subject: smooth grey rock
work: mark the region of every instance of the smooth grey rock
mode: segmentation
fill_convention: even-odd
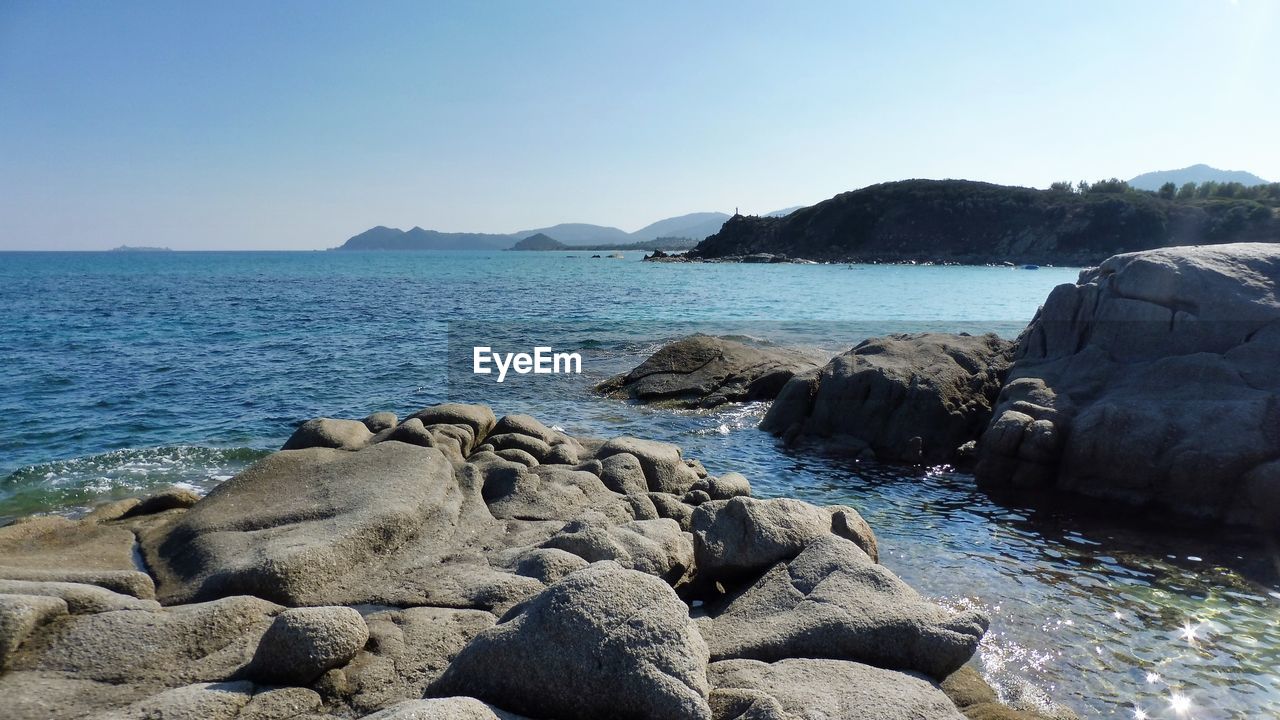
[[[496,626],[480,633],[457,657],[439,681],[428,691],[435,695],[469,695],[533,717],[551,717],[560,720],[586,720],[596,718],[710,720],[706,679],[707,650],[683,604],[667,584],[651,575],[624,569],[612,562],[599,562],[569,575],[517,609]]]
[[[738,472],[729,472],[717,477],[707,476],[698,480],[692,487],[692,491],[703,491],[709,500],[726,500],[739,496],[751,496],[751,486],[747,478]]]
[[[502,494],[486,495],[492,515],[497,518],[532,520],[571,520],[589,509],[605,514],[615,522],[624,522],[633,518],[631,506],[625,497],[609,491],[595,475],[558,466],[540,465],[526,472],[522,465],[514,464],[520,468],[509,490]],[[486,493],[493,483],[485,479]],[[510,475],[504,469],[504,478]]]
[[[985,615],[975,611],[952,613],[924,599],[885,567],[871,561],[856,544],[830,534],[814,541],[792,561],[774,566],[755,584],[728,599],[727,605],[698,623],[714,659],[744,658],[773,661],[791,657],[816,657],[855,661],[892,669],[920,672],[941,680],[971,659],[989,624]]]
[[[628,453],[636,457],[642,468],[650,491],[670,493],[680,495],[688,491],[698,479],[696,473],[684,463],[680,448],[673,444],[627,437],[620,437],[608,441],[596,451],[595,456],[602,461],[611,456],[621,453]]]
[[[575,465],[579,463],[580,457],[580,452],[574,444],[565,442],[551,445],[548,453],[543,457],[543,461],[547,464],[556,464]]]
[[[0,671],[5,670],[9,659],[26,640],[40,627],[58,617],[68,614],[68,604],[59,597],[41,594],[37,595],[0,594]]]
[[[618,453],[593,462],[600,463],[599,477],[608,489],[621,494],[648,493],[649,489],[644,470],[637,457],[629,453]]]
[[[1076,284],[1056,287],[1024,334],[992,420],[979,442],[977,475],[980,486],[993,491],[1061,491],[1097,499],[1105,506],[1143,509],[1158,517],[1280,528],[1280,483],[1270,481],[1280,448],[1280,375],[1275,370],[1280,353],[1280,245],[1263,243],[1169,248],[1114,256],[1097,268],[1083,271]]]
[[[42,516],[0,528],[0,576],[21,580],[78,581],[76,575],[97,577],[103,581],[92,584],[115,583],[111,589],[145,597],[154,590],[149,577],[139,573],[135,563],[136,538],[130,529],[116,524],[101,524],[91,521],[73,521],[59,516]]]
[[[239,596],[206,603],[169,607],[158,610],[123,610],[85,615],[71,615],[52,622],[22,645],[10,661],[14,670],[73,674],[76,678],[113,683],[147,684],[165,687],[230,679],[249,665],[263,634],[282,607],[258,598]]]
[[[694,511],[691,522],[698,575],[708,579],[733,581],[753,576],[779,562],[794,558],[812,542],[835,533],[858,544],[874,561],[878,556],[878,549],[869,528],[855,510],[844,506],[818,507],[802,501],[786,498],[761,500],[745,497],[736,497],[729,500],[706,502]]]
[[[692,489],[683,496],[682,501],[686,504],[695,507],[707,502],[711,502],[711,497],[705,490],[699,489]]]
[[[419,418],[409,418],[395,426],[386,436],[385,440],[401,442],[426,447],[435,447],[437,443],[435,438],[428,430]]]
[[[398,423],[398,419],[395,413],[384,411],[370,414],[361,421],[372,433],[378,433],[395,427]]]
[[[550,453],[550,445],[535,437],[514,433],[501,434],[491,433],[486,439],[487,443],[499,450],[514,449],[522,450],[540,461]]]
[[[117,593],[95,585],[65,582],[10,580],[0,579],[0,595],[23,595],[56,597],[65,601],[68,613],[83,614],[128,609],[157,610],[160,606],[155,600],[142,600],[129,595]]]
[[[419,419],[427,426],[439,424],[461,424],[469,426],[472,430],[475,443],[483,442],[496,425],[497,420],[491,408],[485,405],[473,405],[454,403],[447,403],[423,409],[410,416]]]
[[[952,461],[961,445],[980,436],[991,417],[991,410],[1008,367],[1014,344],[993,334],[977,336],[925,333],[869,339],[831,360],[821,370],[794,377],[781,392],[762,422],[760,428],[791,441],[804,436],[834,442],[855,450],[870,448],[880,460],[936,463]]]
[[[153,599],[155,595],[154,581],[144,572],[128,570],[62,570],[57,568],[43,569],[11,567],[0,565],[0,579],[42,582],[65,582],[92,585],[141,599]]]
[[[535,578],[547,584],[555,582],[567,575],[588,565],[589,561],[577,554],[552,546],[531,549],[522,553],[516,562],[515,570],[517,574]]]
[[[148,563],[161,581],[161,596],[170,603],[249,593],[292,605],[307,604],[326,605],[369,600],[368,569],[419,534],[427,523],[438,537],[452,535],[465,494],[454,478],[452,466],[437,449],[386,441],[355,452],[319,448],[274,453],[218,487],[172,525],[143,535]]]
[[[773,399],[788,380],[797,373],[817,367],[826,357],[813,353],[777,347],[750,345],[724,338],[697,334],[668,343],[630,372],[613,377],[595,386],[597,392],[615,397],[687,408],[713,407],[724,403]]]
[[[344,420],[328,418],[317,418],[307,421],[297,428],[281,449],[292,450],[317,447],[355,450],[368,445],[373,435],[363,422],[352,420]]]
[[[429,684],[437,679],[460,650],[477,634],[495,623],[496,618],[488,612],[425,607],[376,611],[364,617],[369,633],[369,641],[350,662],[329,672],[321,682],[329,694],[339,697],[357,713],[370,713],[402,700],[421,698]]]
[[[0,672],[0,696],[3,700],[3,717],[7,720],[48,720],[52,718],[75,718],[90,717],[123,706],[155,692],[144,687],[95,681],[61,673],[25,672]]]
[[[520,716],[505,712],[473,698],[465,697],[449,697],[407,701],[393,706],[372,715],[366,716],[365,720],[526,720]]]
[[[526,451],[516,448],[508,448],[510,449],[497,450],[495,454],[504,459],[512,462],[516,462],[530,468],[538,466],[540,464],[538,459]]]
[[[363,647],[369,636],[368,629],[362,617],[356,610],[346,607],[306,607],[286,610],[277,615],[263,636],[252,662],[246,672],[252,677],[268,684],[307,685],[328,670],[346,663]]]
[[[692,566],[694,560],[692,543],[676,522],[668,519],[638,520],[619,525],[607,525],[598,515],[596,520],[588,519],[571,522],[561,531],[543,543],[543,547],[563,550],[578,556],[590,563],[609,559],[624,567],[660,577],[672,584],[678,582]]]
[[[253,698],[254,684],[246,681],[212,683],[198,683],[163,691],[122,708],[99,715],[94,720],[233,720],[240,717]]]
[[[646,495],[654,505],[659,517],[669,518],[676,521],[683,531],[689,532],[691,528],[691,521],[694,508],[682,501],[680,497],[666,493],[655,493],[651,492]]]
[[[853,662],[824,659],[788,659],[773,663],[750,660],[731,660],[712,663],[708,670],[709,681],[717,691],[732,689],[758,691],[773,697],[785,713],[787,720],[803,718],[821,718],[825,720],[965,720],[954,705],[936,686],[926,680],[910,674],[877,668]],[[756,715],[761,720],[781,720],[777,715]]]
[[[564,434],[550,428],[531,416],[523,414],[511,414],[503,417],[497,421],[491,432],[495,435],[513,433],[537,438],[549,446],[562,442],[568,437]]]

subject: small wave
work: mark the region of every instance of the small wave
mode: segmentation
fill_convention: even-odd
[[[62,514],[75,515],[102,501],[144,495],[159,489],[175,485],[202,494],[265,455],[268,451],[246,448],[216,448],[183,445],[148,448],[127,448],[89,456],[56,461],[23,467],[0,480],[0,521],[31,514],[52,512]]]

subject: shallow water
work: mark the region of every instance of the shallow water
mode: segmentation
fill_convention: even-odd
[[[987,673],[1006,696],[1045,694],[1089,716],[1252,717],[1280,715],[1280,591],[1269,551],[1252,538],[1205,537],[1183,532],[1134,532],[1100,521],[994,503],[964,474],[889,467],[793,453],[754,428],[765,408],[754,404],[708,413],[655,410],[593,397],[589,385],[637,363],[665,340],[698,329],[841,351],[874,334],[927,329],[1019,333],[1052,286],[1074,280],[1077,270],[883,266],[667,265],[589,258],[590,253],[349,253],[9,254],[0,254],[0,406],[8,423],[0,442],[0,519],[37,511],[67,511],[178,482],[205,491],[281,443],[299,420],[318,415],[356,417],[387,408],[403,413],[443,400],[488,401],[499,412],[527,412],[576,434],[604,436],[624,433],[677,442],[714,472],[737,470],[749,475],[759,495],[786,495],[857,506],[881,538],[883,561],[920,590],[952,605],[978,604],[992,614],[994,624],[980,654]],[[501,385],[467,370],[475,343],[511,352],[542,344],[584,354],[584,376],[514,376]],[[1190,711],[1179,715],[1171,703],[1175,693],[1188,699]]]

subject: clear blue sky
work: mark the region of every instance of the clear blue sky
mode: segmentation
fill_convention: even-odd
[[[812,202],[871,183],[912,177],[967,178],[1041,187],[1057,179],[1120,177],[1203,162],[1280,181],[1280,3],[1275,0],[1160,0],[1113,2],[475,2],[0,2],[0,248],[93,249],[127,243],[189,248],[328,248],[375,224],[500,233],[574,220],[634,229],[662,217],[702,210],[760,212]]]

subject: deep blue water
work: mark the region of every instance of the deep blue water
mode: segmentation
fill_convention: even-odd
[[[792,453],[754,429],[765,408],[750,404],[707,413],[652,410],[592,396],[592,383],[635,365],[667,339],[700,330],[841,352],[869,335],[927,329],[1018,334],[1053,285],[1074,280],[1077,270],[964,267],[651,264],[589,257],[592,253],[315,253],[0,253],[0,477],[0,519],[36,511],[74,512],[93,502],[179,482],[205,490],[282,443],[298,421],[314,416],[357,417],[388,408],[402,414],[444,400],[487,402],[502,412],[527,412],[578,435],[631,434],[678,443],[715,473],[731,469],[746,473],[760,495],[789,495],[859,507],[881,539],[885,563],[922,591],[950,604],[980,604],[995,618],[981,657],[987,674],[1006,694],[1042,692],[1087,715],[1173,717],[1172,695],[1188,696],[1197,718],[1280,714],[1280,587],[1242,572],[1268,557],[1253,539],[1131,532],[1097,521],[995,503],[973,489],[972,477],[942,469],[896,468]],[[583,376],[513,376],[501,384],[467,371],[473,344],[514,352],[542,345],[583,354]]]

